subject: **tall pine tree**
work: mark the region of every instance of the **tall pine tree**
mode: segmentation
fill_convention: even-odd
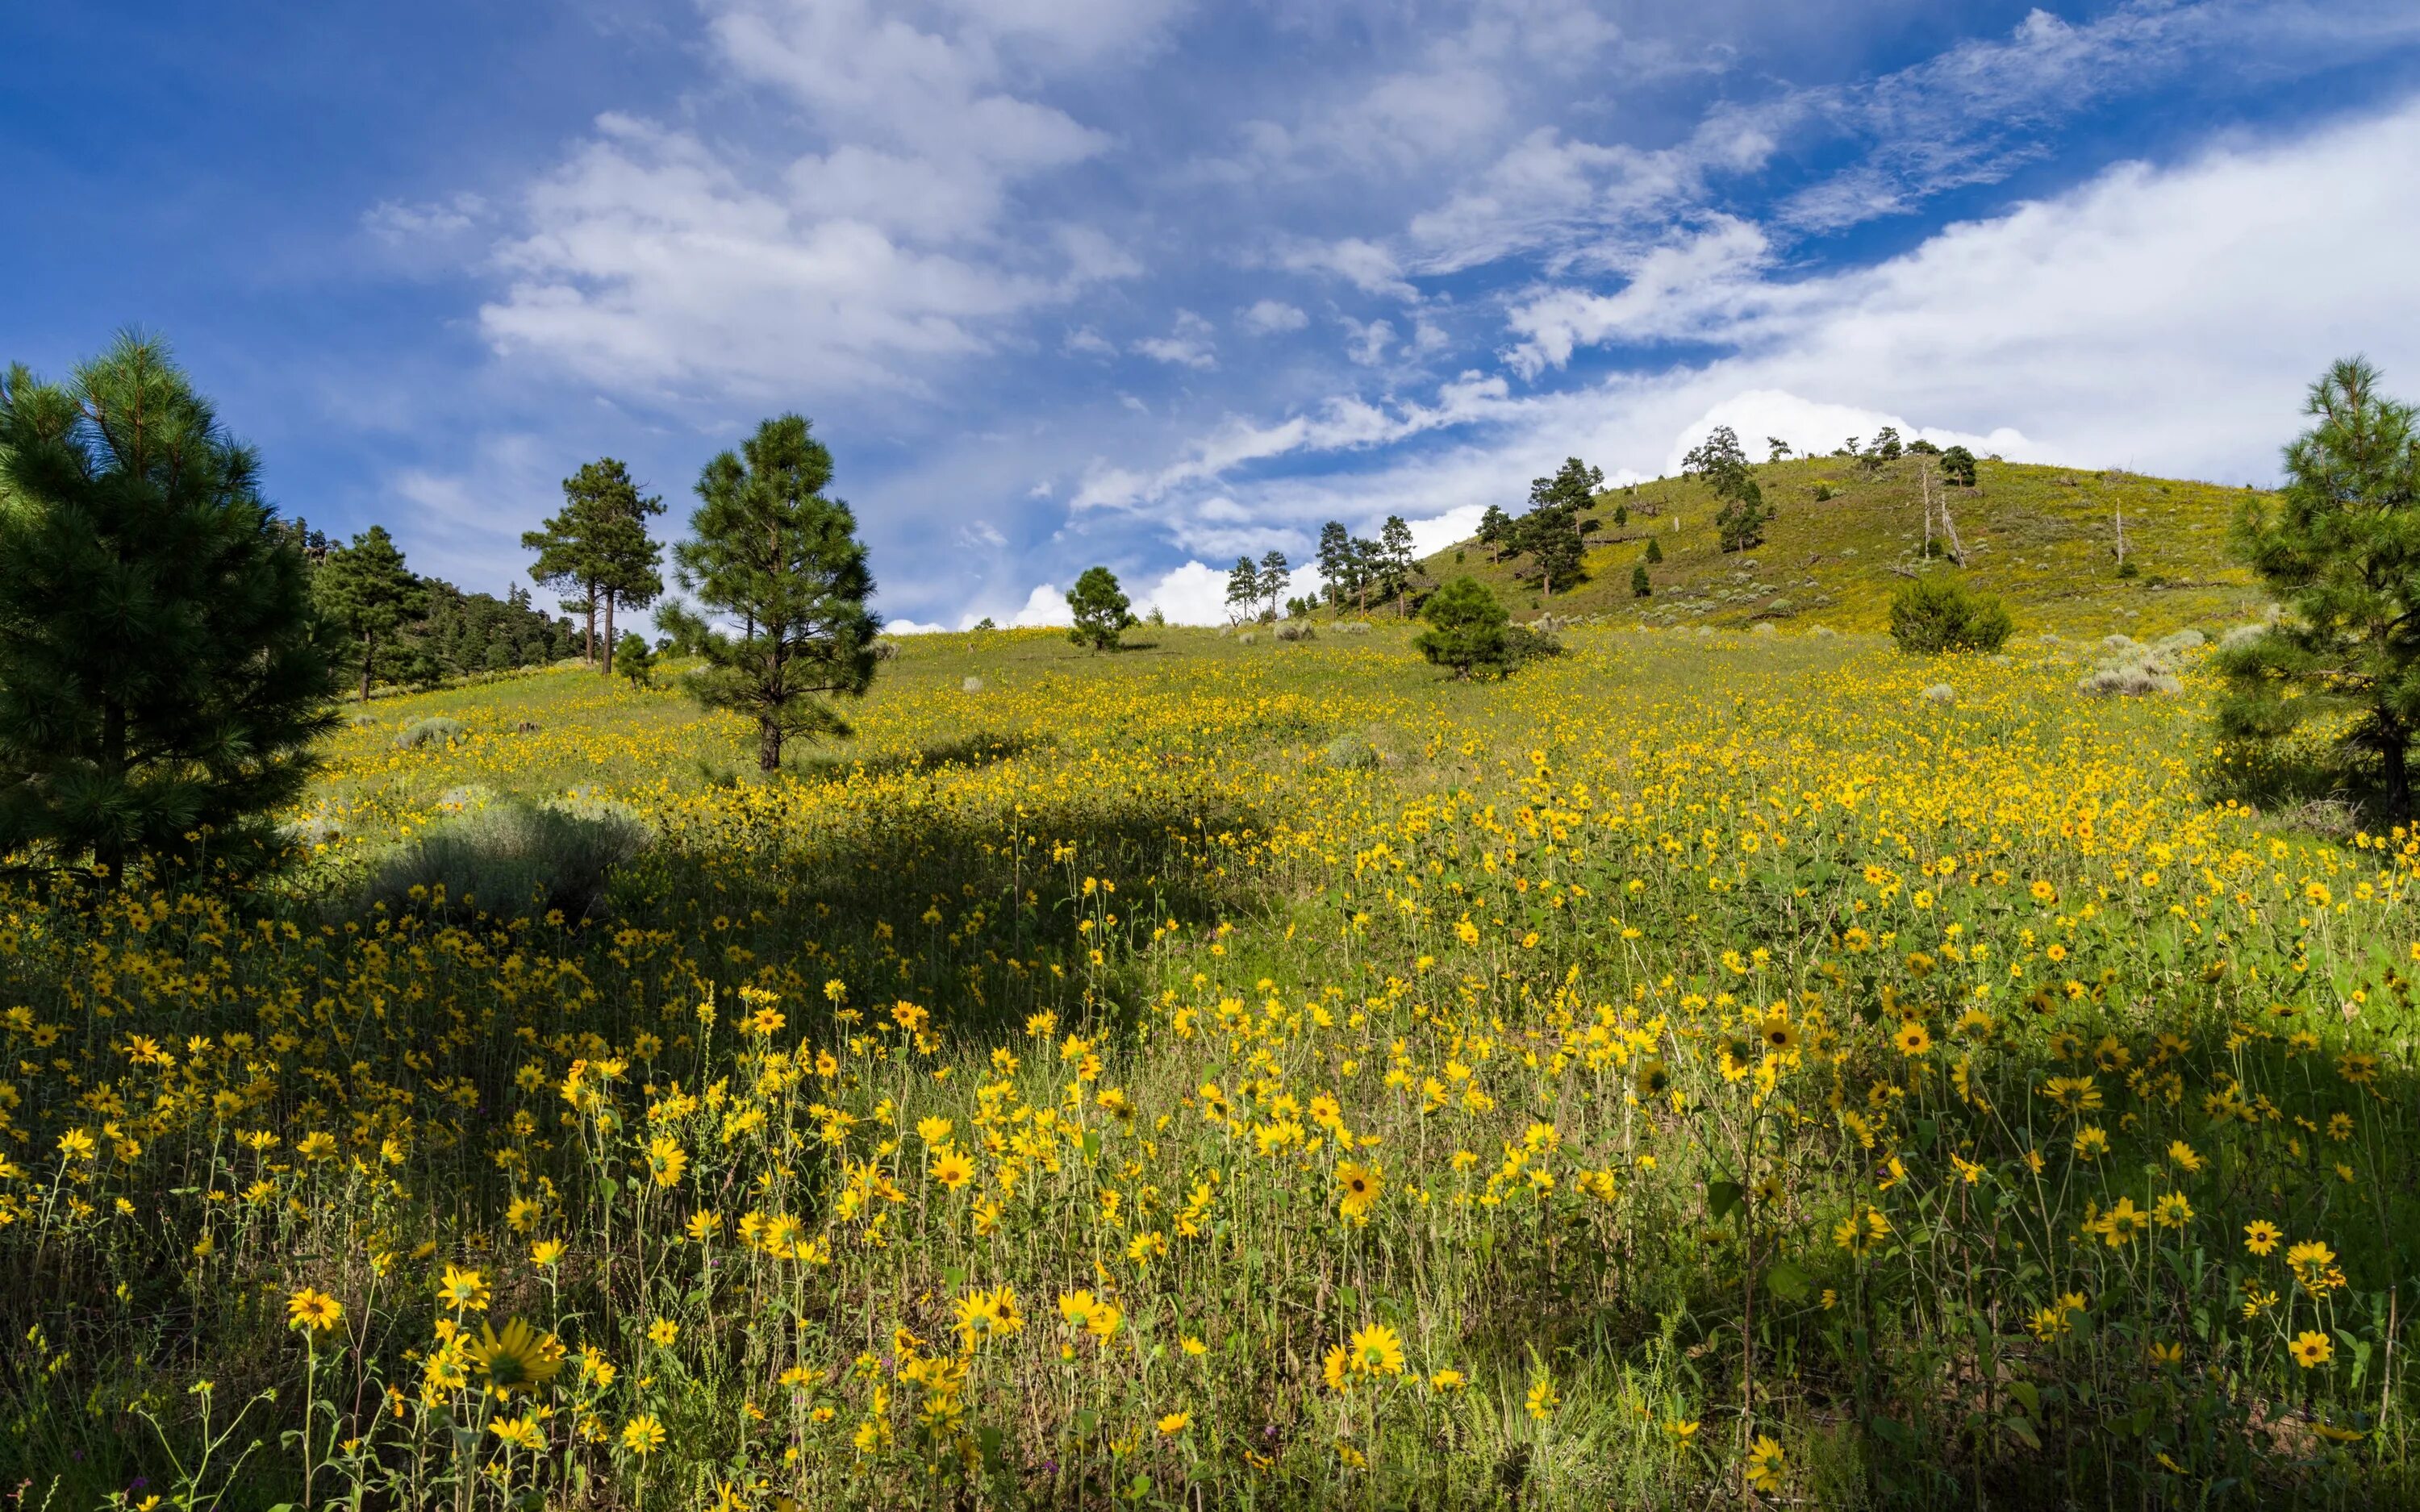
[[[2357,358],[2338,362],[2311,388],[2304,411],[2318,422],[2285,451],[2288,481],[2273,510],[2256,496],[2244,503],[2234,532],[2239,550],[2289,612],[2281,622],[2252,637],[2231,640],[2216,659],[2230,687],[2218,713],[2221,733],[2239,745],[2263,746],[2286,738],[2316,716],[2344,718],[2342,745],[2376,761],[2387,805],[2398,820],[2412,817],[2411,748],[2420,733],[2420,422],[2412,406],[2381,395],[2376,368]]]
[[[381,640],[392,640],[403,626],[426,611],[427,592],[408,569],[403,555],[383,527],[374,524],[346,546],[332,549],[314,576],[314,593],[329,624],[358,644],[360,659],[359,697],[365,702],[369,698],[374,666]]]
[[[615,608],[643,608],[662,594],[660,548],[647,535],[646,519],[664,511],[660,498],[644,494],[619,459],[605,457],[583,465],[573,477],[562,481],[566,507],[537,531],[523,533],[522,546],[539,554],[531,570],[534,580],[565,592],[564,609],[583,615],[586,623],[585,654],[604,672],[609,672]]]
[[[296,799],[314,768],[313,743],[334,727],[334,677],[297,541],[259,495],[257,455],[230,438],[160,343],[129,334],[63,384],[43,384],[19,365],[0,380],[0,852],[44,870],[99,863],[114,881],[138,855],[256,860],[274,851],[268,816]]]
[[[707,609],[745,626],[737,636],[676,604],[659,611],[658,624],[705,658],[706,666],[684,680],[701,703],[748,715],[757,720],[759,765],[768,772],[780,768],[784,742],[794,737],[848,730],[828,697],[860,695],[870,686],[876,663],[872,644],[880,625],[864,604],[874,586],[850,508],[822,493],[831,475],[831,457],[803,417],[789,413],[765,422],[737,455],[725,451],[706,465],[696,489],[702,502],[691,517],[692,539],[675,548],[675,578]]]

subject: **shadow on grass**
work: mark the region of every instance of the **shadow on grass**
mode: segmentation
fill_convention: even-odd
[[[2237,802],[2273,821],[2328,840],[2349,841],[2358,830],[2381,833],[2409,819],[2392,811],[2377,759],[2298,743],[2269,750],[2230,751],[2205,763],[2196,774],[2205,796],[2214,802]]]
[[[978,768],[1007,761],[1036,748],[1038,743],[1027,734],[980,731],[909,751],[858,758],[800,744],[791,748],[804,753],[784,758],[782,774],[799,781],[842,779],[860,771],[870,777],[886,777],[916,769]]]
[[[243,1114],[251,1127],[413,1113],[417,1188],[433,1196],[427,1217],[449,1233],[501,1233],[515,1184],[484,1153],[510,1142],[518,1074],[535,1046],[568,1035],[626,1053],[643,1032],[675,1043],[696,1028],[695,1005],[709,992],[736,1018],[742,983],[779,992],[786,1042],[837,1048],[851,1031],[885,1024],[902,999],[927,1009],[944,1049],[1014,1041],[1031,1011],[1054,1011],[1065,1029],[1109,1029],[1144,999],[1148,966],[1134,958],[1164,917],[1199,926],[1244,901],[1209,862],[1205,837],[1255,826],[1255,818],[1169,779],[1118,801],[1090,798],[1039,817],[1021,835],[989,812],[925,795],[878,811],[853,810],[820,831],[772,825],[742,804],[715,824],[668,831],[613,875],[610,915],[586,926],[482,915],[447,921],[391,909],[254,984],[262,989],[349,975],[366,954],[413,956],[417,1017],[395,1020],[350,994],[331,995],[318,1038],[289,1057],[309,1071]],[[222,1412],[291,1372],[290,1335],[264,1322],[257,1290],[189,1287],[177,1225],[161,1223],[112,1250],[107,1267],[31,1262],[0,1299],[0,1328],[17,1341],[38,1327],[67,1362],[54,1370],[39,1350],[11,1350],[0,1364],[0,1389],[12,1404],[8,1455],[42,1495],[59,1475],[58,1505],[96,1505],[144,1477],[164,1490],[175,1472],[129,1402],[146,1398],[182,1442],[196,1428],[183,1383],[212,1376]],[[261,1457],[220,1505],[240,1512],[296,1500],[299,1487]],[[178,1019],[178,1034],[258,1033],[260,1024],[230,995],[206,1011]],[[919,753],[924,765],[997,762],[1019,747],[1009,737],[982,735]],[[525,964],[544,981],[598,983],[588,997],[550,988],[499,997],[494,976],[507,959]],[[680,1067],[683,1082],[702,1086],[727,1072],[741,1038],[723,1028],[706,1062]],[[255,1409],[244,1437],[299,1426],[299,1407],[286,1399]],[[569,1162],[551,1173],[568,1205],[582,1202],[584,1175]],[[823,988],[836,980],[862,1025],[838,1021]],[[294,921],[316,935],[324,902],[297,903]],[[1107,927],[1131,947],[1092,959]],[[1086,877],[1114,879],[1116,893],[1085,891]]]

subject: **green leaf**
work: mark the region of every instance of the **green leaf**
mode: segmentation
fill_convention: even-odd
[[[1745,1189],[1740,1183],[1725,1180],[1709,1182],[1707,1189],[1710,1215],[1714,1221],[1719,1222],[1743,1204],[1745,1196]]]
[[[2037,1450],[2041,1449],[2041,1443],[2033,1425],[2024,1416],[2012,1415],[2003,1421],[2003,1426],[2009,1433],[2024,1442],[2028,1446]]]
[[[1765,1273],[1764,1284],[1767,1290],[1785,1301],[1794,1303],[1803,1301],[1812,1288],[1812,1280],[1803,1270],[1784,1260],[1770,1267]]]
[[[2040,1411],[2040,1396],[2032,1382],[2021,1380],[2012,1380],[2008,1384],[2009,1395],[2014,1399],[2024,1404],[2028,1413],[2038,1416]]]

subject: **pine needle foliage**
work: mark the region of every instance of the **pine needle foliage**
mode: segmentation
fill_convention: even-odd
[[[850,508],[823,493],[832,475],[831,456],[805,418],[791,412],[764,422],[737,454],[726,451],[707,463],[695,488],[702,502],[691,517],[692,539],[675,548],[675,579],[693,598],[723,622],[739,621],[738,635],[683,607],[667,606],[658,623],[706,663],[683,680],[701,704],[746,714],[758,723],[758,765],[767,772],[780,768],[784,743],[795,737],[845,734],[848,727],[828,699],[861,695],[873,681],[879,620],[865,607],[874,584]]]
[[[129,333],[62,384],[42,383],[20,364],[0,380],[0,853],[39,871],[99,864],[113,880],[141,856],[251,864],[275,853],[267,815],[295,800],[314,768],[313,743],[334,728],[334,676],[300,548],[260,493],[257,454],[229,437],[161,342]]]

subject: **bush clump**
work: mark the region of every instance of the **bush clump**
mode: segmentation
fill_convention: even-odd
[[[2008,613],[1995,596],[1972,594],[1952,579],[1937,574],[1920,578],[1895,595],[1889,610],[1889,630],[1900,652],[1911,655],[1927,655],[1956,651],[1997,652],[2013,630]]]
[[[1354,733],[1337,735],[1325,751],[1325,763],[1330,767],[1353,770],[1370,770],[1381,765],[1381,756],[1368,736]]]
[[[2102,641],[2105,658],[2077,685],[2079,691],[2093,697],[2140,697],[2180,693],[2182,686],[2175,671],[2175,657],[2203,645],[2208,639],[2198,630],[2184,629],[2148,645],[2122,635],[2112,635]]]
[[[444,717],[432,717],[414,721],[397,733],[393,744],[398,748],[414,749],[431,744],[450,746],[461,739],[467,731],[462,721]]]
[[[463,811],[390,856],[369,877],[361,900],[365,909],[383,904],[392,912],[425,912],[443,918],[483,912],[501,918],[541,918],[557,911],[569,922],[601,915],[612,871],[643,852],[651,838],[645,824],[619,806],[590,800],[539,804],[508,799]]]

